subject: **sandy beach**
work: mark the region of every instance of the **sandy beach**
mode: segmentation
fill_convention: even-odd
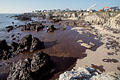
[[[104,72],[109,72],[113,71],[118,73],[119,75],[120,71],[119,69],[118,69],[120,65],[120,59],[119,55],[120,57],[120,53],[119,51],[117,52],[116,53],[115,49],[108,49],[106,48],[106,44],[109,38],[109,40],[116,40],[120,45],[119,41],[120,43],[120,36],[119,34],[115,34],[109,31],[104,30],[101,26],[97,25],[91,25],[95,28],[93,29],[97,29],[98,30],[98,34],[103,36],[100,38],[100,40],[103,44],[99,47],[95,50],[97,51],[89,50],[91,49],[86,49],[85,53],[88,54],[86,55],[88,56],[83,59],[82,60],[78,59],[75,67],[73,68],[84,67],[82,66],[86,67],[85,66],[93,67],[94,64],[99,70],[100,70]],[[71,30],[76,30],[80,35],[79,31],[82,29],[78,28],[74,28]],[[88,33],[88,32],[92,32],[90,31],[84,31]],[[92,35],[94,33],[93,31]]]

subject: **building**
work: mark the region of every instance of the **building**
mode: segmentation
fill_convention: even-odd
[[[111,11],[119,11],[119,7],[117,6],[113,7],[111,7]]]

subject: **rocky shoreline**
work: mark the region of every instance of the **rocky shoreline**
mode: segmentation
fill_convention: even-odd
[[[8,26],[3,33],[6,32],[6,35],[1,38],[4,40],[0,40],[0,71],[1,71],[0,75],[0,79],[5,80],[39,80],[37,79],[44,80],[79,80],[85,80],[83,79],[90,80],[100,80],[102,79],[107,80],[109,79],[114,80],[118,80],[120,79],[119,72],[119,67],[120,61],[119,57],[120,53],[120,28],[119,30],[120,24],[119,25],[120,16],[118,12],[118,14],[114,13],[100,13],[102,14],[94,13],[88,13],[84,12],[75,14],[74,12],[57,13],[44,13],[42,12],[38,17],[38,13],[34,13],[24,14],[16,16],[18,20],[26,21],[30,21],[30,22],[23,25]],[[36,21],[32,20],[32,18],[37,18],[38,20]],[[2,69],[6,69],[4,68],[8,68],[4,71],[2,71]],[[113,71],[116,73],[111,73],[111,71]],[[2,76],[5,74],[6,77]],[[115,23],[110,23],[111,21]],[[66,72],[65,73],[66,70],[70,70]],[[106,17],[104,16],[102,15],[106,15]],[[110,70],[109,66],[111,66]],[[109,19],[106,21],[104,20]]]

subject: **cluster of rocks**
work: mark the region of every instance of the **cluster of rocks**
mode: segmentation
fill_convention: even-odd
[[[99,16],[95,14],[91,14],[85,17],[85,21],[87,21],[91,23],[92,24],[104,24],[105,22],[105,20],[104,19],[99,17]]]
[[[111,72],[107,73],[102,73],[97,71],[96,69],[88,67],[83,68],[79,67],[78,69],[72,69],[71,71],[67,71],[61,74],[57,80],[119,80],[120,79],[120,75],[117,74],[113,72],[109,73]]]
[[[63,22],[60,22],[65,24],[63,25],[71,26],[84,27],[90,27],[91,25],[92,24],[87,21],[83,20],[76,20],[78,21],[74,20],[67,20]]]
[[[45,24],[44,26],[43,24],[38,22],[33,22],[35,23],[29,23],[25,25],[21,25],[19,26],[21,29],[21,31],[39,31],[44,29],[42,28],[45,28]],[[54,32],[54,30],[56,30],[55,26],[53,25],[48,25],[47,27],[46,25],[47,29],[47,32]]]
[[[44,47],[44,42],[41,42],[38,38],[34,37],[33,38],[31,34],[29,35],[28,35],[23,38],[22,37],[21,43],[12,42],[9,47],[6,41],[7,40],[4,40],[0,41],[0,59],[7,59],[16,55],[20,53],[25,51],[29,51],[33,52],[35,50],[39,49],[43,49]]]
[[[61,18],[62,17],[58,17],[52,16],[50,19],[52,23],[56,23],[62,21]]]
[[[108,20],[104,25],[107,29],[109,28],[110,29],[115,33],[120,33],[120,14],[117,15],[113,17],[109,17],[111,18],[109,19]]]
[[[117,40],[112,39],[108,39],[106,45],[107,50],[108,49],[112,49],[116,52],[120,52],[120,46],[119,42],[115,41]]]
[[[13,63],[12,67],[10,69],[9,74],[7,78],[7,80],[48,80],[46,79],[50,77],[47,76],[50,76],[54,71],[54,66],[52,60],[51,61],[50,56],[43,52],[38,52],[33,54],[33,58],[32,59],[28,59],[30,58],[24,60],[20,60],[16,63]]]
[[[30,30],[33,31],[38,31],[42,30],[45,26],[41,23],[29,23],[25,25],[21,25],[18,27],[20,27],[22,31]]]
[[[17,18],[16,19],[23,21],[31,21],[32,20],[31,17],[34,17],[30,14],[24,14],[20,15],[13,16]]]
[[[20,45],[23,50],[21,51],[26,51],[24,50],[29,51],[31,51],[32,52],[37,49],[42,49],[46,46],[44,46],[44,42],[40,41],[38,38],[34,37],[33,38],[31,34],[26,36],[21,40],[22,42]]]
[[[120,33],[120,26],[119,28],[120,24],[120,14],[114,14],[114,16],[109,16],[112,14],[108,14],[100,13],[102,14],[95,13],[91,13],[93,14],[90,14],[86,16],[85,16],[84,20],[92,24],[98,25],[102,25],[103,28],[110,31],[113,31],[113,33]],[[104,15],[103,16],[103,14],[104,14]]]

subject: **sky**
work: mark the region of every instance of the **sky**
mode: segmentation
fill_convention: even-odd
[[[94,9],[98,10],[106,6],[112,7],[113,6],[119,6],[120,8],[120,0],[0,0],[0,13],[20,13],[31,12],[37,10],[43,10],[58,9],[66,9],[66,8],[78,10],[82,9],[84,10],[88,8],[92,5],[96,3],[96,5]]]

